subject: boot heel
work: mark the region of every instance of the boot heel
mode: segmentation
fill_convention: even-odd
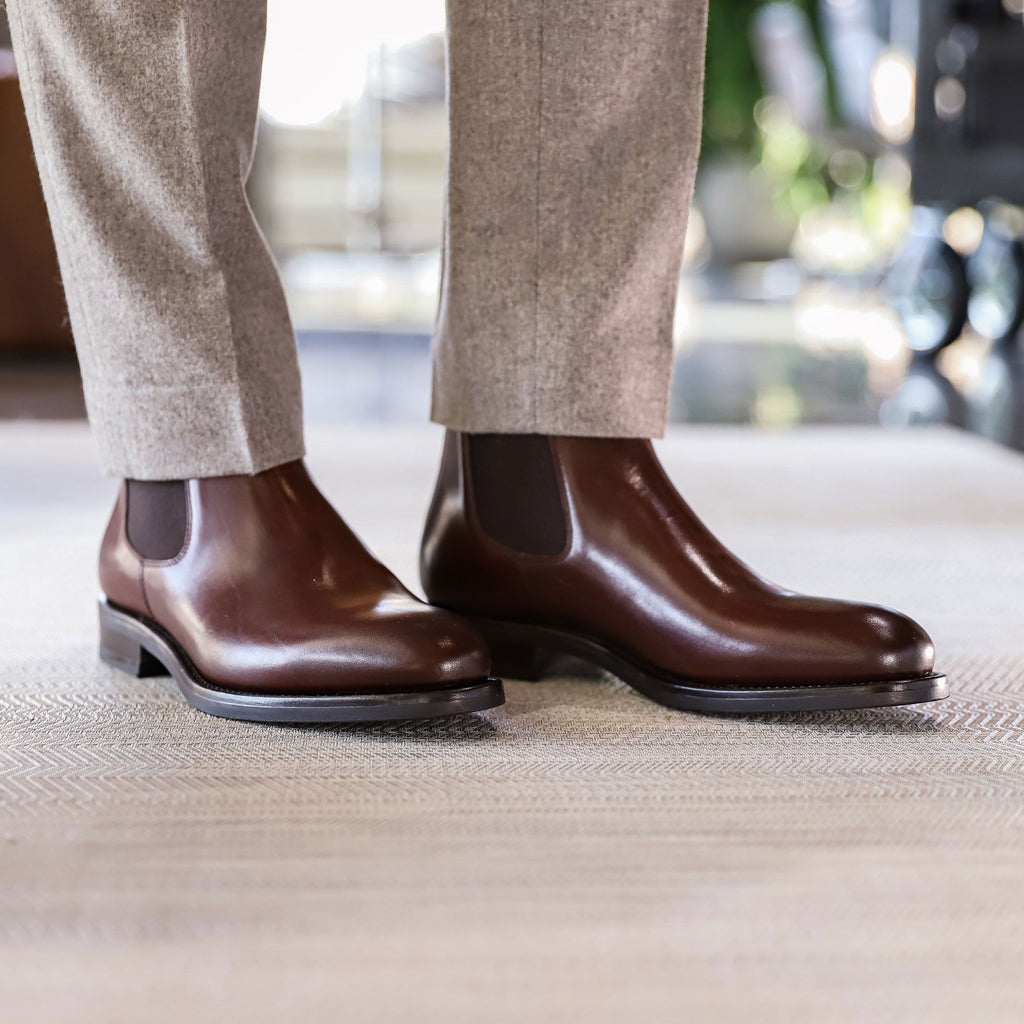
[[[143,677],[167,675],[168,671],[156,658],[143,648],[138,641],[118,627],[111,616],[101,606],[100,613],[100,659],[105,663],[135,677]]]
[[[546,651],[530,643],[505,639],[494,639],[487,637],[492,659],[492,673],[500,678],[509,678],[533,682],[539,681],[547,676],[554,657]]]

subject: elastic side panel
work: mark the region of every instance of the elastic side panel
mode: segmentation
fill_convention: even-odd
[[[141,481],[127,480],[127,533],[130,544],[141,557],[148,560],[165,560],[175,558],[184,548],[187,525],[187,499],[185,481]]]
[[[495,540],[521,553],[536,555],[556,555],[563,550],[567,537],[565,519],[553,456],[547,436],[516,434],[471,434],[469,438],[470,478],[478,520],[482,529]]]

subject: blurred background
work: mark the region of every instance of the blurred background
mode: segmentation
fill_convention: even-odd
[[[806,423],[950,423],[1024,449],[1024,241],[1024,0],[711,0],[703,156],[679,289],[671,419],[682,422],[743,423],[780,427]],[[429,341],[439,284],[446,137],[443,0],[379,0],[371,6],[327,0],[270,0],[260,142],[250,189],[253,205],[281,267],[298,332],[310,421],[387,422],[424,420],[429,403]],[[0,417],[72,418],[84,415],[59,281],[31,155],[6,28],[0,25]]]

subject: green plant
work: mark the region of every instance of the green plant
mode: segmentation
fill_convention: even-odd
[[[710,0],[703,141],[704,153],[710,154],[723,150],[753,154],[759,145],[759,134],[754,118],[754,107],[765,94],[753,51],[752,22],[757,10],[777,0]],[[789,0],[808,16],[820,54],[821,47],[816,0]]]

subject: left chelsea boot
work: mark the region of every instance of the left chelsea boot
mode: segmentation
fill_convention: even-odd
[[[100,550],[100,651],[103,661],[137,676],[170,673],[191,706],[228,719],[277,722],[352,722],[429,718],[484,710],[504,703],[501,682],[489,677],[489,656],[483,639],[468,623],[419,601],[363,545],[315,485],[301,460],[255,474],[160,482],[126,481],[122,486]]]
[[[765,581],[728,551],[702,523],[674,489],[648,440],[449,432],[421,549],[421,578],[429,602],[469,617],[490,643],[495,673],[534,680],[549,674],[554,658],[567,654],[611,672],[653,700],[672,708],[716,712],[783,712],[901,705],[936,700],[949,695],[946,677],[935,672],[933,643],[916,621],[888,608],[796,594]]]

